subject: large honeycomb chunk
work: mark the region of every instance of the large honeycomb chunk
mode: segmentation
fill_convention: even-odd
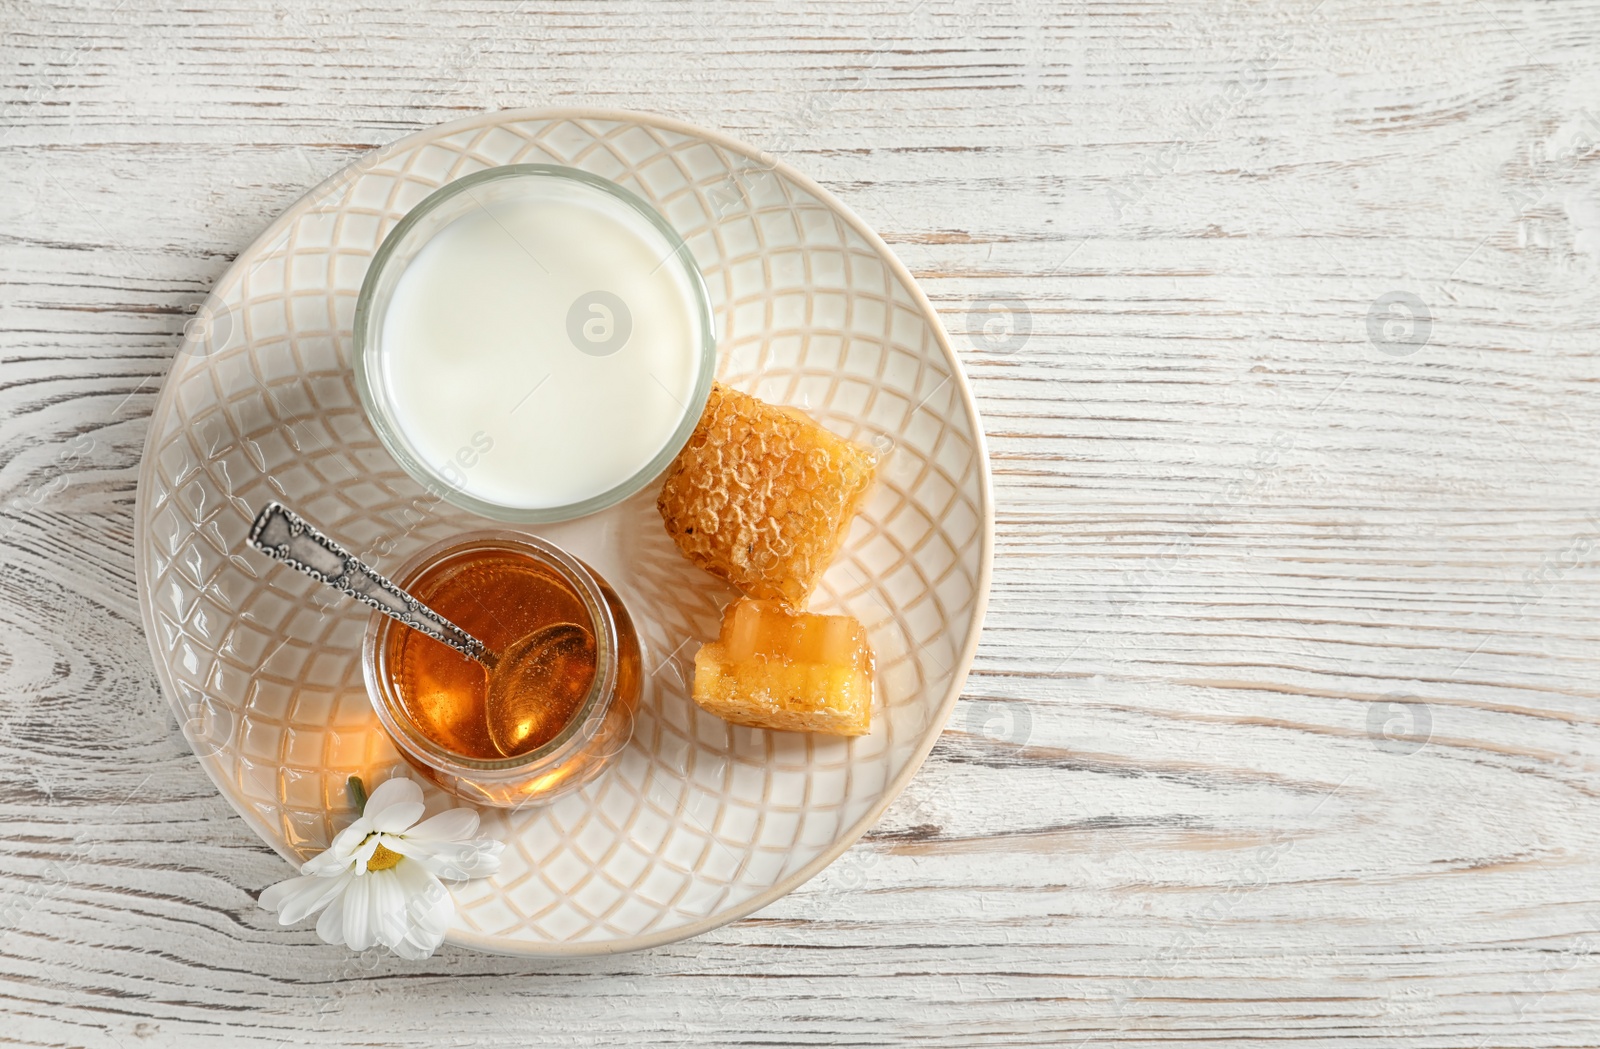
[[[853,617],[789,613],[776,602],[742,599],[726,608],[719,640],[703,645],[696,655],[692,696],[703,709],[737,724],[780,730],[820,732],[848,736],[864,735],[869,731],[873,673],[872,656],[862,625]]]
[[[729,582],[751,597],[779,601],[792,611],[800,610],[837,552],[876,470],[872,453],[824,429],[799,410],[772,406],[720,384],[714,384],[705,410],[691,438],[669,470],[657,504],[670,534],[690,561]]]

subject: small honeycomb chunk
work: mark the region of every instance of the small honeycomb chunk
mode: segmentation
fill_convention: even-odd
[[[669,470],[657,504],[669,533],[690,561],[734,585],[750,597],[779,601],[792,611],[800,610],[838,551],[850,523],[874,477],[876,464],[872,453],[824,429],[799,410],[772,406],[720,384],[714,384],[705,410],[691,438]]]
[[[873,673],[872,654],[862,625],[854,617],[789,613],[776,602],[741,598],[725,611],[719,640],[703,645],[696,656],[692,698],[705,710],[734,723],[779,730],[819,732],[847,736],[864,735],[869,731]]]

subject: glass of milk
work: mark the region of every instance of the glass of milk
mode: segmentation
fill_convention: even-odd
[[[354,369],[358,391],[379,438],[407,472],[432,493],[484,516],[510,522],[557,522],[601,510],[638,491],[663,471],[688,439],[706,403],[715,364],[715,337],[709,298],[702,275],[683,240],[650,205],[613,182],[578,170],[554,165],[514,165],[488,169],[453,181],[424,199],[385,237],[364,279],[354,317]]]

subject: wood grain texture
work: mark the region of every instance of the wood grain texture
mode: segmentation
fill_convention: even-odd
[[[0,885],[0,1039],[28,1045],[894,1045],[1593,1046],[1600,1043],[1600,180],[1600,2],[1381,0],[1239,3],[874,0],[778,6],[469,0],[422,5],[86,0],[0,10]],[[864,843],[788,899],[714,934],[640,955],[540,965],[446,950],[424,965],[352,956],[255,908],[258,891],[288,873],[205,780],[155,689],[133,587],[132,499],[147,417],[188,315],[239,250],[308,186],[401,133],[484,108],[583,104],[648,109],[743,136],[811,174],[876,226],[917,275],[961,350],[990,434],[998,503],[995,591],[968,694],[921,775]],[[1429,321],[1422,326],[1371,313],[1385,294],[1415,295]]]

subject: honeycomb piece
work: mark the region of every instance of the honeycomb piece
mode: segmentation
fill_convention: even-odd
[[[772,406],[720,384],[714,384],[705,410],[691,438],[669,470],[657,504],[668,531],[688,559],[752,597],[780,601],[791,611],[800,611],[842,543],[850,523],[875,475],[875,458],[870,452],[824,429],[799,410]]]
[[[873,675],[872,654],[862,626],[854,617],[788,613],[778,602],[740,599],[725,611],[719,640],[703,645],[696,655],[692,697],[705,710],[734,723],[779,730],[819,732],[847,736],[865,735],[869,730]]]

